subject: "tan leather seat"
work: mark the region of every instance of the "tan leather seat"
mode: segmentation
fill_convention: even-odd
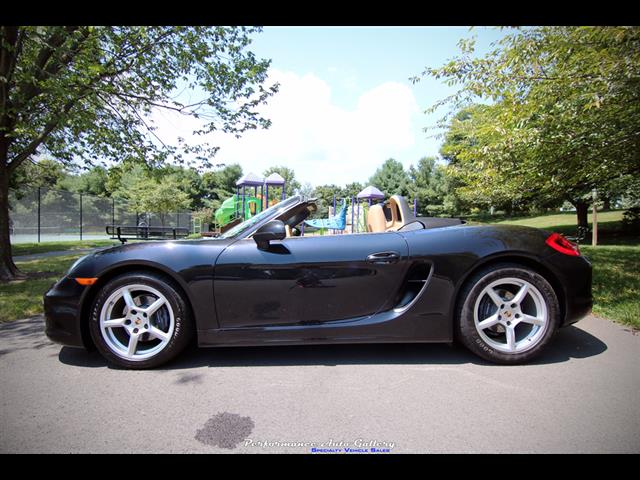
[[[386,221],[386,231],[396,231],[415,220],[416,218],[411,209],[406,199],[398,195],[392,195],[389,199],[388,204],[387,204],[390,211],[391,221]]]
[[[385,231],[395,231],[402,227],[404,223],[402,218],[398,202],[394,196],[391,196],[388,202],[388,207],[390,211],[391,215],[391,221],[386,221],[385,217],[386,226]]]
[[[382,205],[377,204],[371,206],[367,215],[367,228],[368,232],[376,233],[379,232],[386,232],[386,220]]]

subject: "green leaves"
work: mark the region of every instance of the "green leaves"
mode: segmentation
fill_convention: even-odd
[[[404,169],[402,164],[394,159],[390,158],[383,163],[381,167],[377,169],[373,176],[369,180],[369,184],[376,186],[380,190],[387,196],[395,194],[406,195],[409,193],[409,176]]]
[[[240,135],[248,129],[268,126],[268,121],[257,113],[255,107],[264,102],[277,91],[277,85],[263,86],[270,61],[258,59],[246,48],[257,28],[231,27],[116,27],[48,27],[19,27],[17,35],[11,37],[9,27],[2,27],[2,54],[15,65],[15,70],[4,69],[0,74],[5,80],[0,107],[0,140],[7,143],[7,157],[0,159],[12,171],[29,156],[45,152],[62,160],[87,161],[116,160],[129,156],[137,156],[151,163],[200,159],[206,165],[218,148],[208,142],[170,144],[155,133],[151,115],[156,108],[201,118],[203,126],[197,130],[204,133],[220,130]],[[178,95],[186,83],[194,90],[195,96]]]
[[[536,27],[523,29],[500,40],[493,51],[481,58],[471,58],[469,45],[463,44],[460,55],[441,67],[424,70],[427,74],[459,86],[459,91],[443,101],[451,110],[438,124],[447,130],[441,154],[451,162],[449,171],[464,184],[458,189],[467,200],[494,205],[503,202],[522,204],[544,203],[556,198],[577,198],[594,188],[612,188],[610,180],[640,174],[640,29],[636,27]]]

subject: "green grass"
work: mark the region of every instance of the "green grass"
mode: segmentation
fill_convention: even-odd
[[[593,311],[596,315],[614,320],[640,330],[640,245],[608,246],[596,246],[598,247],[580,246],[582,253],[586,255],[593,264],[593,288],[594,304]]]
[[[521,218],[513,218],[496,222],[503,224],[523,225],[546,229],[568,227],[575,230],[577,222],[577,217],[575,212],[548,214],[535,217]],[[597,216],[598,224],[604,224],[614,222],[619,222],[622,220],[623,210],[614,211],[598,212]],[[592,222],[592,215],[590,212],[587,219],[590,225]]]
[[[468,221],[470,224],[491,223],[530,226],[560,233],[566,236],[575,236],[577,232],[577,220],[575,212],[539,215],[535,217],[517,217],[506,219],[502,217],[495,219],[485,218]],[[624,210],[598,212],[598,245],[635,245],[640,243],[640,232],[628,231],[623,228],[622,221]],[[580,244],[591,245],[591,232]],[[590,232],[593,228],[591,213],[588,218]]]
[[[29,278],[8,283],[0,283],[0,323],[36,315],[43,312],[43,294],[59,279],[66,273],[74,261],[82,255],[76,254],[15,263],[21,271],[29,276]]]
[[[89,240],[85,241],[69,241],[53,242],[31,243],[16,244],[12,245],[12,253],[14,256],[29,255],[54,251],[62,251],[101,247],[115,245],[119,244],[119,241],[109,240]]]

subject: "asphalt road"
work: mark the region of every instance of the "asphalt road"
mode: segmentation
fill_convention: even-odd
[[[374,448],[396,452],[640,452],[640,336],[607,320],[590,317],[560,332],[542,359],[532,365],[510,367],[489,365],[460,348],[443,345],[389,345],[274,347],[190,350],[166,368],[153,371],[126,371],[108,367],[98,354],[51,344],[43,334],[42,317],[0,325],[0,452],[251,452],[310,452],[312,448],[364,450]]]

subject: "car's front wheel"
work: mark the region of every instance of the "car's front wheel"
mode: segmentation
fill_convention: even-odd
[[[483,358],[494,362],[506,364],[516,364],[526,362],[537,356],[550,341],[558,326],[560,312],[558,299],[553,288],[544,277],[532,269],[516,264],[497,264],[484,269],[476,274],[468,281],[463,289],[457,315],[457,324],[458,336],[464,345]]]
[[[156,367],[172,359],[185,348],[193,334],[193,328],[189,310],[177,287],[169,278],[149,272],[131,272],[114,278],[105,284],[96,296],[89,321],[92,338],[98,350],[107,360],[121,367],[139,369]]]

